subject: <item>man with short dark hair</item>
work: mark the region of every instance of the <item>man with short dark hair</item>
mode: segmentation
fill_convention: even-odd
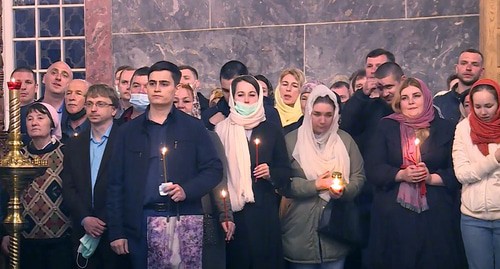
[[[196,97],[193,106],[195,107],[200,106],[196,109],[199,109],[200,113],[207,109],[209,106],[209,102],[207,98],[200,92],[200,85],[199,76],[197,71],[194,67],[187,65],[180,65],[179,68],[182,74],[180,82],[182,84],[189,84],[193,90]]]
[[[375,131],[380,120],[394,111],[391,106],[394,94],[404,79],[403,71],[398,64],[389,61],[379,65],[375,72],[371,74],[372,78],[379,92],[379,97],[372,98],[364,91],[356,91],[352,97],[347,102],[344,107],[342,112],[340,128],[348,132],[354,139],[363,155],[367,151],[368,143]],[[360,209],[361,221],[365,236],[369,236],[369,227],[371,212],[371,205],[373,198],[373,188],[369,181],[367,181],[357,199],[358,204]],[[366,246],[363,251],[359,248],[355,249],[346,259],[346,268],[359,268],[363,265],[367,264],[368,255]],[[368,240],[368,238],[363,239]]]
[[[173,105],[175,90],[180,81],[181,73],[175,64],[163,60],[151,65],[148,76],[147,93],[150,105],[143,114],[123,125],[119,131],[112,156],[112,163],[108,187],[108,223],[110,243],[113,250],[119,255],[130,253],[133,268],[138,269],[148,268],[148,264],[154,264],[160,268],[174,268],[172,253],[178,255],[178,262],[189,264],[193,268],[201,268],[201,250],[203,234],[203,217],[201,198],[222,180],[222,164],[204,126],[199,120],[176,109]],[[171,225],[182,227],[183,232],[165,234],[168,227],[173,229]],[[190,251],[180,251],[171,247],[176,241],[180,249],[190,248]],[[165,229],[156,230],[161,227]]]
[[[130,91],[130,85],[131,79],[136,69],[132,67],[128,66],[121,71],[117,88],[119,94],[120,104],[119,110],[117,112],[117,116],[116,114],[115,118],[120,118],[126,109],[127,109],[131,106],[130,101],[131,96]]]
[[[462,117],[459,108],[461,103],[460,100],[464,98],[469,92],[471,86],[481,77],[484,70],[483,63],[483,56],[481,52],[475,49],[468,49],[461,52],[458,59],[458,62],[455,66],[455,70],[459,81],[448,93],[434,97],[434,105],[438,107],[444,118],[456,125]]]
[[[22,84],[20,90],[19,97],[20,105],[23,106],[29,105],[35,101],[36,92],[38,85],[36,81],[36,75],[33,70],[27,67],[17,67],[11,74],[11,80],[15,80],[17,82],[21,82]]]
[[[331,85],[330,90],[331,90],[339,95],[342,105],[346,103],[350,98],[351,97],[351,93],[349,89],[349,85],[347,82],[343,81],[337,81]]]
[[[22,139],[24,144],[26,144],[31,140],[27,134],[26,121],[27,112],[28,108],[35,100],[36,93],[38,86],[36,79],[36,75],[32,69],[27,67],[17,67],[11,74],[11,80],[22,83],[19,93],[19,99],[21,107],[20,109],[21,113],[21,133]]]
[[[378,67],[374,75],[375,79],[376,78],[380,93],[380,98],[382,98],[388,105],[392,106],[392,102],[395,94],[402,82],[405,78],[403,71],[400,66],[396,63],[392,62],[386,62]]]
[[[220,81],[222,92],[224,97],[219,100],[215,106],[209,108],[202,113],[202,119],[206,127],[210,130],[214,130],[214,126],[226,118],[230,114],[230,109],[228,104],[229,100],[229,94],[231,83],[235,77],[249,74],[247,67],[242,62],[235,60],[231,60],[223,65],[220,71]],[[280,127],[281,129],[281,121],[277,111],[271,104],[264,104],[266,120]]]
[[[365,65],[366,81],[363,90],[364,94],[373,98],[379,97],[380,93],[378,90],[377,80],[375,77],[375,72],[379,66],[387,62],[395,62],[395,56],[390,52],[381,48],[373,50],[368,53],[365,59]]]
[[[134,69],[130,66],[126,65],[122,65],[117,68],[114,74],[114,86],[117,92],[118,95],[119,93],[118,87],[120,83],[120,79],[122,71],[126,69]]]
[[[145,66],[135,70],[130,80],[130,86],[128,90],[128,93],[130,97],[128,101],[130,105],[122,114],[120,118],[115,122],[120,125],[133,119],[142,114],[146,109],[149,104],[149,102],[146,91],[148,80],[149,67]]]
[[[113,119],[119,104],[118,97],[114,89],[104,84],[96,84],[89,88],[84,103],[87,111],[90,124],[90,128],[68,142],[66,151],[74,154],[64,154],[64,166],[62,174],[63,184],[63,198],[69,209],[73,224],[73,252],[80,267],[88,262],[87,268],[94,269],[106,268],[113,269],[124,268],[118,265],[118,256],[111,250],[109,243],[107,225],[108,220],[106,207],[108,176],[110,157],[118,127],[113,124]],[[98,244],[93,253],[87,260],[82,255],[82,250],[77,250],[80,244],[79,238],[86,240],[96,241]]]
[[[366,61],[366,65],[367,81],[362,91],[356,91],[350,99],[348,100],[343,108],[341,119],[340,128],[349,133],[356,142],[362,154],[364,154],[367,143],[374,131],[380,119],[392,113],[393,112],[391,104],[395,89],[399,86],[403,78],[403,72],[400,66],[392,61],[394,57],[391,53],[381,49],[376,49],[368,54]],[[370,97],[375,90],[374,87],[378,93],[376,98]],[[377,71],[372,71],[375,66]]]

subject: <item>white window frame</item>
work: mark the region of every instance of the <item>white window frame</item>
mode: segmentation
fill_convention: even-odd
[[[60,48],[61,60],[65,60],[64,40],[85,40],[85,36],[64,36],[64,20],[64,11],[62,7],[84,7],[84,4],[62,4],[63,0],[59,0],[59,4],[43,5],[38,4],[40,0],[35,0],[35,5],[21,6],[14,6],[12,2],[16,0],[7,0],[2,3],[3,7],[2,13],[3,37],[3,47],[4,75],[4,83],[3,87],[4,91],[5,125],[5,130],[8,130],[9,120],[9,94],[6,82],[10,80],[10,75],[15,68],[15,52],[14,41],[35,41],[36,43],[35,54],[37,58],[35,62],[36,66],[32,68],[36,75],[36,80],[38,84],[37,94],[37,98],[41,97],[42,73],[46,73],[48,69],[42,69],[40,56],[41,52],[40,45],[40,41],[52,40],[56,40],[60,41]],[[40,37],[39,34],[40,31],[39,26],[39,9],[42,8],[59,8],[60,12],[60,37]],[[15,24],[14,17],[14,10],[26,9],[35,9],[35,37],[23,38],[14,38],[14,28]],[[87,68],[72,68],[72,72],[85,72]]]

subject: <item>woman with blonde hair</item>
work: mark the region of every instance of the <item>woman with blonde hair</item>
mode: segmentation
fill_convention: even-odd
[[[209,99],[209,107],[211,107],[215,106],[220,99],[223,98],[223,93],[221,88],[219,87],[212,89]]]
[[[275,100],[276,104],[275,107],[279,114],[284,132],[286,134],[299,127],[295,123],[299,120],[302,115],[299,96],[301,87],[305,82],[305,76],[303,72],[296,68],[289,68],[282,71],[279,79],[278,86],[275,91]]]
[[[437,116],[433,107],[432,94],[424,82],[415,78],[407,78],[396,92],[392,105],[395,112],[381,120],[367,150],[366,165],[367,179],[374,185],[374,197],[371,216],[371,226],[369,244],[370,268],[393,268],[420,269],[463,268],[464,258],[459,229],[459,217],[457,197],[460,186],[453,172],[451,153],[454,129],[451,123]]]

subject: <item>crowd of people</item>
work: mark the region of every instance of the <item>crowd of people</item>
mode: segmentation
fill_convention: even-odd
[[[70,268],[171,268],[314,269],[445,268],[500,269],[500,85],[494,80],[483,77],[483,55],[472,48],[461,52],[445,90],[434,96],[425,82],[402,69],[391,52],[376,48],[366,55],[364,69],[356,70],[348,79],[334,81],[329,84],[307,76],[298,68],[286,68],[281,72],[276,87],[262,74],[252,74],[241,61],[230,60],[220,68],[220,88],[213,89],[208,99],[202,94],[198,71],[191,66],[162,61],[143,67],[120,66],[116,71],[114,87],[73,78],[71,68],[64,62],[53,63],[43,78],[44,96],[35,101],[37,85],[35,73],[29,67],[17,67],[10,78],[22,83],[20,93],[23,154],[30,158],[39,157],[49,162],[49,167],[42,176],[36,177],[22,193],[23,215],[27,223],[22,235],[21,268],[65,269]],[[356,241],[324,231],[325,223],[351,227],[360,239]],[[3,254],[8,255],[10,238],[3,226],[1,246]],[[334,219],[341,207],[356,218]],[[0,200],[4,210],[7,193],[2,189]]]

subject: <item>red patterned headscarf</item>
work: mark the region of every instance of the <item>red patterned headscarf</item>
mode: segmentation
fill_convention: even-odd
[[[497,104],[499,104],[498,108],[494,117],[491,121],[487,122],[480,120],[473,109],[474,105],[472,95],[470,99],[472,110],[470,114],[469,118],[471,129],[470,133],[473,144],[476,144],[481,152],[485,156],[489,154],[488,145],[490,143],[500,143],[500,85],[493,80],[489,79],[480,79],[472,85],[471,89],[483,85],[488,85],[492,87],[496,90],[497,94]]]
[[[432,101],[432,93],[424,82],[419,79],[413,78],[419,83],[424,100],[422,113],[414,118],[409,118],[401,113],[394,113],[386,117],[400,123],[401,144],[403,161],[401,168],[405,168],[411,165],[416,165],[417,161],[415,158],[416,144],[415,146],[416,130],[430,127],[430,122],[434,120],[435,114]],[[426,197],[426,187],[425,182],[412,183],[401,182],[398,191],[397,202],[406,208],[415,212],[420,213],[429,209]]]

